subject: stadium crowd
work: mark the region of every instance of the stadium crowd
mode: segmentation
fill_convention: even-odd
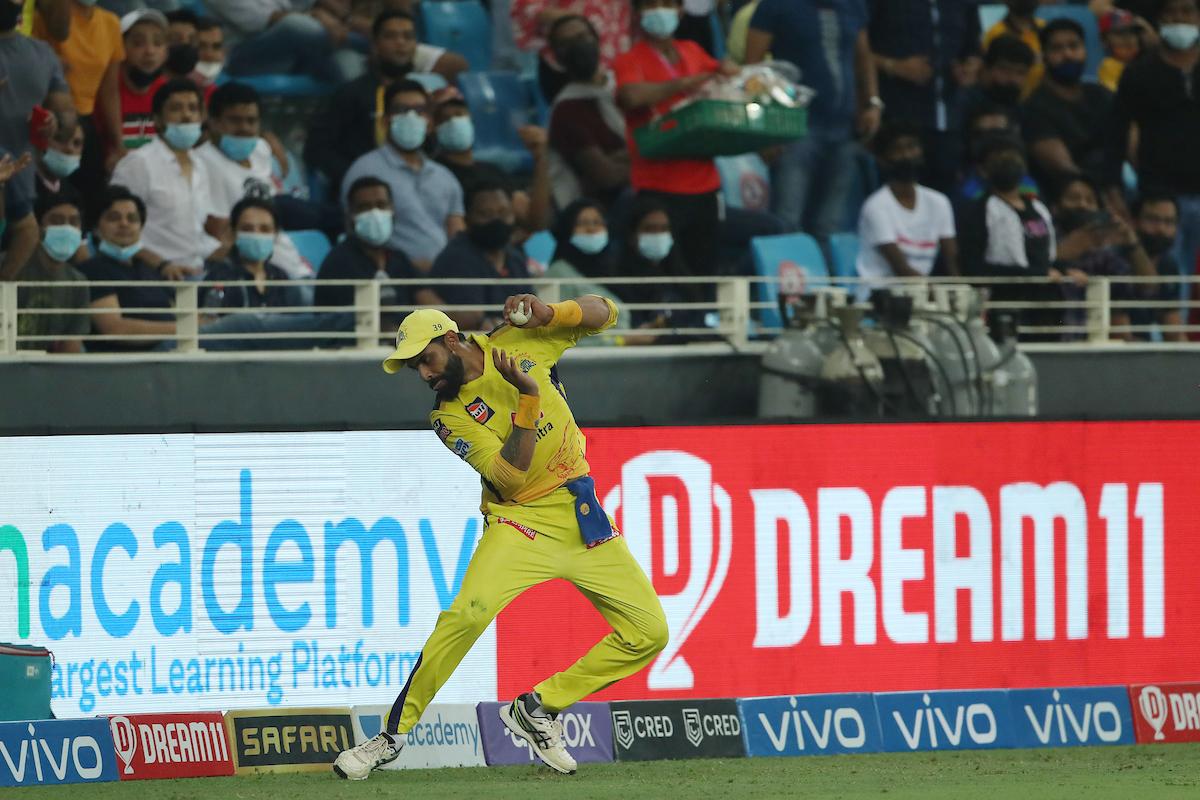
[[[862,292],[892,276],[1049,277],[1050,283],[996,285],[992,298],[1028,301],[1080,298],[1092,276],[1177,276],[1194,272],[1200,241],[1200,35],[1200,0],[1097,0],[1073,6],[1014,0],[986,30],[972,0],[490,0],[491,64],[421,38],[423,4],[414,0],[74,0],[0,0],[0,182],[3,186],[1,281],[46,282],[18,291],[21,309],[90,309],[90,313],[20,315],[19,334],[43,337],[21,347],[79,353],[87,333],[89,352],[172,347],[174,293],[153,281],[252,282],[201,290],[202,336],[265,330],[265,316],[227,309],[353,306],[351,286],[288,286],[288,279],[416,278],[420,284],[385,287],[382,304],[500,304],[521,287],[471,283],[471,279],[555,277],[662,310],[627,313],[620,326],[654,333],[655,329],[703,326],[703,313],[664,308],[678,301],[703,301],[710,289],[670,278],[753,273],[748,244],[756,236],[804,230],[827,248],[834,233],[856,230]],[[770,59],[793,63],[814,93],[805,138],[749,157],[770,175],[761,203],[728,203],[715,159],[644,159],[629,135],[718,76]],[[482,147],[484,121],[467,88],[475,69],[525,66],[533,124],[514,124],[528,109],[501,109],[510,130],[489,133],[517,147]],[[273,125],[258,78],[301,75],[332,89],[303,125],[302,147]],[[1113,299],[1164,300],[1153,312],[1114,311],[1114,324],[1159,324],[1166,339],[1180,339],[1182,283],[1115,284]],[[313,264],[288,232],[314,230],[336,245]],[[543,230],[553,233],[555,248],[547,266],[532,265],[521,245]],[[314,330],[352,330],[353,313],[309,314]],[[499,322],[489,313],[462,312],[456,321],[473,330]],[[663,283],[602,287],[619,276],[661,276]],[[1063,321],[1063,311],[1031,313],[1034,323]],[[207,342],[206,347],[251,347],[236,337]]]

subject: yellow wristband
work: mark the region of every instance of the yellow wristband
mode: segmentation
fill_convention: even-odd
[[[582,309],[578,302],[573,300],[549,304],[549,308],[553,311],[553,315],[546,327],[550,328],[567,327],[578,327],[582,320]]]
[[[536,424],[540,414],[540,397],[535,395],[519,394],[518,408],[515,415],[514,426],[522,428],[536,430]]]

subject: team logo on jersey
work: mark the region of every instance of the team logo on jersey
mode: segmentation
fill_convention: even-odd
[[[527,358],[523,358],[519,363],[519,367],[522,372],[528,373],[537,363]]]
[[[453,447],[453,452],[461,458],[465,459],[471,448],[470,444],[462,438],[459,438],[455,440]]]
[[[476,397],[472,402],[466,405],[466,409],[472,418],[477,422],[481,424],[486,424],[494,414],[494,410],[483,401],[481,397]]]
[[[446,442],[451,435],[451,431],[448,426],[443,423],[440,419],[434,421],[433,426],[433,430],[442,441]]]

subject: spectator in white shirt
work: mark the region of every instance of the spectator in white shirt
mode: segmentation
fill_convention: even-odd
[[[232,81],[216,89],[209,99],[208,116],[209,141],[194,150],[194,157],[205,165],[209,176],[211,201],[218,217],[228,217],[236,204],[248,195],[270,201],[283,229],[292,230],[316,227],[340,233],[340,211],[332,204],[327,212],[316,204],[281,193],[283,183],[275,173],[272,157],[282,149],[277,140],[273,144],[261,130],[260,100],[258,92],[252,86]],[[312,278],[318,265],[311,265],[303,260],[289,237],[281,232],[275,246],[272,262],[293,278]],[[323,216],[332,216],[333,222],[322,221]]]
[[[145,249],[138,255],[168,277],[199,276],[204,259],[222,254],[222,244],[216,238],[227,224],[214,208],[210,194],[210,179],[205,163],[193,157],[192,149],[200,138],[202,117],[201,90],[189,79],[175,79],[163,85],[153,96],[153,110],[157,133],[154,140],[122,157],[113,171],[112,182],[126,187],[146,202],[147,217],[142,236]]]
[[[875,151],[884,185],[867,199],[862,208],[859,223],[860,248],[856,265],[861,282],[858,289],[859,299],[865,299],[871,290],[884,284],[891,277],[911,278],[931,275],[940,253],[946,274],[958,275],[958,251],[954,216],[950,200],[943,194],[917,183],[924,161],[919,128],[904,121],[889,122],[875,138]]]

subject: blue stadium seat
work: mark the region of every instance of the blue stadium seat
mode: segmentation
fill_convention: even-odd
[[[1038,18],[1048,21],[1060,18],[1070,19],[1080,24],[1084,31],[1087,56],[1085,78],[1095,79],[1098,73],[1098,69],[1104,55],[1097,18],[1086,5],[1052,5],[1054,6],[1040,6],[1036,13]]]
[[[330,94],[336,89],[337,84],[320,82],[307,75],[289,74],[265,74],[263,75],[247,75],[231,76],[232,79],[250,86],[257,90],[259,94],[284,97],[318,97]]]
[[[476,133],[474,155],[476,159],[494,164],[509,172],[529,172],[532,168],[532,157],[521,141],[516,129],[528,122],[528,98],[516,72],[468,72],[459,76],[459,86],[470,110]]]
[[[324,233],[318,230],[298,230],[287,232],[287,236],[291,239],[301,256],[313,267],[314,271],[319,271],[321,264],[332,248],[328,239]]]
[[[427,92],[432,93],[445,88],[448,84],[445,78],[439,74],[435,73],[421,72],[409,72],[405,77],[420,84],[425,88]]]
[[[720,157],[715,159],[722,182],[722,190],[727,207],[733,208],[760,211],[767,211],[770,207],[770,175],[767,166],[757,154],[749,153],[744,155]]]
[[[995,24],[1003,19],[1007,13],[1007,6],[1003,3],[992,3],[978,5],[978,15],[981,35],[986,34]]]
[[[530,260],[545,267],[550,265],[557,243],[553,235],[547,231],[539,231],[528,238],[524,244],[524,251]]]
[[[771,303],[771,308],[758,311],[758,319],[765,327],[780,327],[781,319],[776,306],[779,293],[801,294],[816,286],[827,286],[830,282],[830,273],[820,247],[815,239],[803,232],[776,236],[757,237],[752,240],[751,246],[757,276],[769,279],[757,285],[758,301]]]
[[[722,25],[718,12],[714,10],[709,15],[710,28],[713,41],[713,56],[719,60],[723,60],[726,55],[726,39],[727,35]]]
[[[833,234],[830,238],[830,246],[832,261],[832,272],[835,277],[853,277],[857,276],[856,261],[860,246],[858,234],[851,232]]]
[[[491,23],[488,13],[478,0],[427,0],[419,5],[424,42],[451,50],[464,56],[473,70],[485,70],[490,68],[492,60],[492,38]]]

